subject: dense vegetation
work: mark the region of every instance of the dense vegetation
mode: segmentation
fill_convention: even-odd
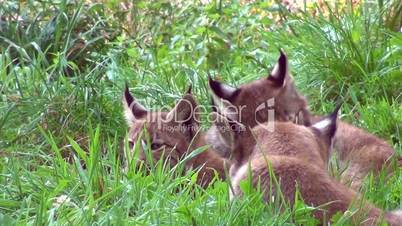
[[[266,75],[278,57],[278,48],[284,48],[290,59],[291,69],[299,89],[308,97],[312,112],[321,113],[331,111],[336,101],[343,100],[342,115],[343,119],[382,137],[395,147],[397,152],[402,153],[402,65],[402,3],[398,0],[358,3],[350,1],[333,4],[300,5],[300,13],[279,4],[260,2],[251,3],[216,1],[206,4],[183,1],[174,2],[161,0],[125,2],[115,1],[98,2],[90,1],[19,1],[11,0],[0,3],[0,225],[87,224],[119,224],[219,225],[314,224],[310,208],[299,201],[293,209],[286,208],[280,200],[268,205],[263,204],[258,193],[245,185],[246,196],[241,200],[229,202],[227,182],[218,182],[204,190],[194,184],[196,174],[189,172],[179,177],[178,169],[164,169],[160,163],[149,174],[133,169],[124,174],[119,158],[127,128],[122,115],[121,95],[126,80],[137,98],[146,106],[156,109],[162,105],[172,105],[191,83],[200,103],[208,104],[207,73],[233,85],[238,85]],[[402,208],[402,169],[398,168],[392,176],[383,175],[379,179],[367,178],[363,191],[364,195],[379,207],[386,209]],[[335,216],[334,222],[342,226],[354,211]],[[336,176],[340,173],[334,164],[330,171]]]

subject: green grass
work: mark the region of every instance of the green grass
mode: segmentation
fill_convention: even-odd
[[[118,157],[122,155],[127,128],[122,115],[121,96],[126,80],[137,98],[146,106],[156,109],[165,104],[172,105],[191,83],[200,103],[208,104],[207,73],[218,76],[227,83],[237,85],[266,75],[278,56],[278,47],[284,48],[290,59],[291,68],[300,91],[309,97],[311,109],[318,114],[331,111],[336,101],[342,98],[344,119],[386,139],[402,154],[402,112],[401,97],[402,71],[402,37],[398,15],[401,5],[397,0],[363,5],[352,10],[346,4],[343,9],[325,8],[339,12],[328,18],[320,15],[313,17],[310,13],[293,15],[270,3],[254,3],[246,5],[216,1],[206,5],[184,2],[179,6],[163,0],[137,2],[127,9],[122,9],[117,1],[111,1],[107,4],[63,1],[29,2],[8,1],[0,7],[0,225],[88,224],[139,225],[159,224],[168,225],[219,225],[314,224],[309,208],[301,202],[293,209],[278,210],[283,203],[263,204],[257,191],[249,193],[243,200],[229,201],[227,182],[218,182],[206,189],[194,185],[194,171],[181,175],[180,169],[174,170],[162,167],[164,162],[156,164],[149,174],[133,168],[126,173]],[[402,169],[398,168],[392,177],[368,178],[364,187],[366,197],[381,208],[388,209],[402,208]],[[266,15],[270,13],[284,18],[280,24]],[[337,216],[338,226],[349,218],[345,216]]]

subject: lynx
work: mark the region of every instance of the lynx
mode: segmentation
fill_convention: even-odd
[[[307,108],[307,100],[297,92],[292,78],[288,72],[288,61],[285,54],[281,49],[278,61],[269,75],[249,83],[236,88],[230,86],[216,81],[209,77],[209,84],[211,91],[213,109],[218,110],[228,109],[228,105],[233,106],[237,108],[235,114],[237,118],[231,118],[237,120],[243,124],[252,127],[258,124],[268,122],[268,117],[267,108],[272,107],[267,104],[269,100],[274,100],[273,106],[274,110],[274,117],[275,121],[294,121],[298,119],[302,120],[304,125],[310,125],[310,113]],[[217,146],[220,142],[215,142],[216,136],[215,126],[211,128],[207,133],[207,139],[210,144],[214,146],[214,149],[218,150],[222,156],[227,156],[228,151],[225,147]],[[219,106],[215,103],[227,104],[224,106]],[[215,109],[220,107],[223,109]]]
[[[268,116],[262,107],[266,104],[268,100],[274,99],[275,119],[277,121],[294,121],[300,114],[300,119],[303,120],[303,124],[310,125],[310,114],[307,108],[307,100],[297,92],[294,82],[288,71],[288,59],[284,52],[281,49],[280,55],[276,64],[268,77],[264,77],[250,83],[244,84],[237,88],[218,82],[209,77],[209,85],[211,89],[214,103],[214,99],[224,99],[228,101],[233,105],[237,107],[242,107],[242,109],[239,121],[245,125],[254,126],[261,122],[265,122],[268,121]]]
[[[215,102],[222,98],[238,108],[242,108],[241,114],[238,120],[245,125],[253,127],[268,120],[268,116],[267,111],[257,109],[270,99],[274,98],[275,121],[291,121],[308,126],[313,122],[320,120],[321,116],[311,116],[308,110],[306,99],[297,92],[288,69],[288,61],[286,55],[281,51],[278,61],[273,70],[267,78],[262,78],[236,88],[221,83],[210,78],[209,83]],[[347,170],[340,176],[343,183],[350,184],[352,188],[356,189],[360,188],[364,178],[370,171],[377,172],[384,167],[388,167],[388,163],[396,154],[394,149],[385,141],[363,130],[346,123],[339,120],[337,132],[334,141],[334,149],[337,153],[339,159]],[[216,136],[215,127],[208,131],[208,140],[225,156],[228,150],[223,147],[219,147],[214,140]]]
[[[175,166],[188,154],[194,150],[206,145],[203,134],[199,129],[199,121],[197,112],[194,112],[197,106],[196,101],[191,93],[191,89],[181,98],[170,112],[149,111],[134,99],[127,86],[123,96],[124,112],[129,129],[128,138],[131,149],[134,150],[134,145],[149,141],[153,162],[157,161],[163,156],[168,160],[171,166]],[[186,168],[199,168],[199,172],[197,182],[200,185],[205,187],[211,183],[217,174],[220,179],[225,179],[225,167],[230,162],[222,158],[212,150],[208,149],[190,159],[185,163]],[[147,161],[146,154],[140,144],[139,150],[138,161]]]
[[[398,212],[385,212],[366,201],[359,194],[332,178],[322,166],[331,147],[332,139],[336,130],[336,110],[333,114],[309,127],[303,126],[288,122],[276,122],[274,131],[270,132],[263,126],[257,126],[251,129],[218,113],[213,113],[216,128],[223,146],[230,146],[232,163],[229,173],[233,189],[231,197],[241,196],[240,182],[248,178],[251,172],[253,186],[260,186],[265,201],[269,202],[276,197],[271,194],[276,194],[279,188],[285,200],[292,206],[295,199],[296,191],[299,191],[305,203],[311,206],[318,207],[313,213],[320,222],[327,223],[336,212],[344,212],[353,205],[361,205],[352,217],[353,224],[374,225],[380,224],[384,220],[390,225],[400,225],[402,221],[402,215]],[[279,187],[273,182],[275,178],[279,183]]]

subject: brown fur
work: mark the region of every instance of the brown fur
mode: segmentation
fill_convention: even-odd
[[[192,109],[195,109],[196,103],[192,95],[187,94],[179,101],[171,112],[177,111],[177,116],[182,117],[185,113],[185,118],[189,118],[183,122],[165,121],[170,112],[150,112],[135,102],[134,98],[130,98],[131,95],[127,87],[123,100],[123,104],[125,108],[125,113],[129,127],[128,139],[134,151],[136,143],[140,145],[138,157],[138,161],[147,161],[146,155],[141,146],[141,141],[147,143],[147,139],[152,144],[150,148],[157,146],[152,152],[152,157],[154,162],[158,161],[163,156],[169,160],[170,165],[174,166],[187,155],[194,150],[207,145],[204,139],[204,135],[199,131],[198,118],[196,121],[197,114],[193,114]],[[207,149],[185,163],[186,169],[193,168],[199,169],[197,181],[198,185],[206,186],[210,184],[215,177],[215,172],[221,180],[225,179],[225,166],[229,161],[222,158],[211,149]],[[183,100],[191,104],[193,108],[187,109],[190,105],[182,104]],[[137,108],[141,108],[139,112]],[[141,112],[136,116],[135,114]]]
[[[329,158],[330,144],[325,142],[316,135],[307,127],[296,127],[290,122],[275,123],[275,130],[271,132],[258,125],[254,130],[254,137],[257,141],[258,148],[262,150],[266,150],[264,153],[271,155],[277,155],[293,157],[316,165],[322,168],[326,168]],[[300,139],[300,137],[304,137],[304,139]],[[313,140],[316,142],[311,142]]]
[[[338,127],[334,140],[333,146],[337,153],[339,159],[346,169],[341,176],[342,183],[350,184],[352,188],[359,189],[366,175],[371,172],[377,173],[385,167],[390,171],[391,169],[389,164],[396,154],[393,148],[385,141],[365,131],[354,126],[339,120]],[[313,117],[312,122],[318,121],[321,117]]]
[[[228,98],[219,92],[219,86],[210,84],[213,94],[218,97],[226,100],[236,107],[244,106],[239,119],[235,119],[247,126],[253,127],[262,122],[267,120],[267,111],[259,111],[255,117],[254,113],[258,106],[271,98],[275,98],[275,121],[293,121],[307,126],[321,118],[316,116],[311,116],[307,108],[307,103],[305,98],[298,94],[288,71],[286,70],[285,77],[286,75],[284,86],[279,85],[271,80],[264,78],[243,85],[236,89],[232,87],[236,92],[237,96]],[[341,162],[347,169],[342,175],[342,182],[351,185],[352,188],[359,189],[365,176],[370,172],[378,172],[385,167],[390,168],[388,164],[392,158],[396,156],[395,150],[385,141],[365,131],[347,123],[339,121],[339,126],[334,141],[334,149],[337,153]],[[215,139],[216,129],[212,127],[208,133],[208,138],[215,148],[221,151],[224,156],[227,149],[217,146]],[[287,66],[281,66],[283,67],[287,69]],[[225,86],[223,83],[219,85]]]
[[[250,165],[253,186],[260,185],[264,194],[264,199],[269,203],[272,198],[272,194],[276,194],[275,184],[269,171],[270,167],[279,183],[279,188],[286,201],[292,205],[294,204],[296,189],[298,189],[305,203],[315,207],[321,207],[314,211],[314,216],[322,222],[328,221],[336,212],[345,212],[350,206],[359,207],[351,220],[357,224],[370,225],[379,224],[383,217],[391,225],[400,225],[402,218],[399,214],[385,213],[360,197],[359,194],[333,179],[323,167],[324,161],[321,153],[329,153],[330,145],[319,130],[313,127],[308,128],[290,123],[276,122],[275,132],[267,132],[264,127],[258,126],[251,130],[245,127],[240,133],[229,129],[234,127],[229,124],[237,123],[228,121],[224,124],[225,118],[218,114],[214,114],[218,120],[219,132],[224,133],[232,132],[231,136],[224,134],[220,137],[230,139],[223,142],[231,143],[233,163],[230,169],[230,176],[234,188],[233,195],[241,196],[240,182],[248,177],[249,173],[247,169]]]
[[[246,84],[244,84],[239,87],[235,88],[213,80],[210,77],[209,83],[214,99],[218,98],[218,99],[222,98],[228,101],[233,105],[242,108],[238,121],[245,125],[254,126],[258,124],[258,122],[265,122],[269,119],[266,113],[267,109],[255,112],[257,108],[269,100],[273,98],[275,102],[274,106],[275,112],[275,121],[293,121],[298,114],[304,115],[303,116],[305,124],[310,124],[310,117],[307,108],[307,101],[303,96],[299,95],[295,87],[294,82],[288,70],[288,61],[286,55],[282,52],[273,70],[268,76]]]
[[[246,84],[244,84],[237,88],[231,87],[220,82],[209,79],[209,84],[212,92],[213,100],[213,104],[218,104],[215,102],[222,102],[223,99],[231,103],[230,104],[238,109],[238,118],[232,118],[247,126],[253,127],[257,125],[268,121],[268,113],[266,108],[260,108],[270,99],[274,98],[275,121],[294,121],[298,115],[305,125],[310,125],[310,116],[307,107],[307,101],[303,96],[299,95],[295,87],[294,82],[288,70],[288,62],[285,54],[282,52],[273,71],[268,76]],[[227,149],[215,146],[216,128],[212,127],[207,133],[207,139],[223,156],[227,155]],[[257,108],[262,110],[256,111]]]

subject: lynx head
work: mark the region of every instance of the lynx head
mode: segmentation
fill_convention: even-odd
[[[188,92],[179,100],[171,111],[150,111],[135,100],[126,85],[123,97],[124,114],[129,127],[128,140],[131,150],[135,150],[135,145],[139,145],[138,150],[139,150],[138,161],[148,161],[147,155],[144,149],[144,144],[149,144],[150,153],[152,157],[152,162],[157,162],[162,156],[168,160],[171,166],[176,165],[181,158],[186,154],[193,139],[199,128],[199,121],[197,111],[197,105],[190,88]]]
[[[333,113],[324,118],[320,121],[308,127],[288,122],[275,122],[274,131],[267,131],[264,126],[257,126],[252,129],[217,112],[213,112],[214,126],[218,134],[219,139],[215,140],[218,146],[224,147],[232,153],[224,154],[233,158],[235,164],[244,164],[255,150],[255,148],[264,147],[269,147],[269,149],[283,149],[285,145],[295,149],[302,149],[309,152],[313,151],[319,154],[323,161],[328,161],[329,156],[332,146],[332,141],[336,131],[337,125],[337,118],[338,106]]]
[[[298,93],[295,87],[294,82],[289,72],[288,65],[288,59],[284,52],[280,50],[280,55],[277,62],[272,71],[268,76],[249,83],[236,88],[219,82],[209,77],[209,85],[211,89],[213,98],[213,105],[220,99],[224,99],[237,107],[240,119],[235,119],[248,126],[252,127],[258,124],[263,123],[268,121],[268,108],[273,107],[275,111],[275,121],[294,121],[300,117],[301,122],[298,124],[311,125],[309,112],[307,109],[307,102],[305,98]]]

